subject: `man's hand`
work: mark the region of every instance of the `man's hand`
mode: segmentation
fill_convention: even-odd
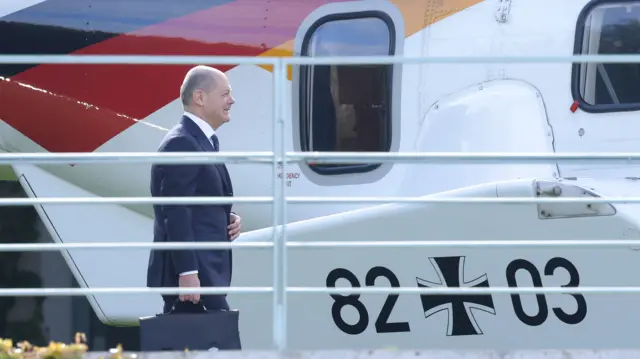
[[[183,288],[192,287],[200,287],[200,283],[199,278],[197,273],[193,274],[189,274],[185,275],[179,277],[179,287]],[[183,294],[178,297],[182,301],[190,301],[197,304],[200,300],[200,294]]]
[[[233,213],[230,215],[231,223],[228,227],[230,240],[232,241],[236,239],[239,235],[241,230],[241,217]]]

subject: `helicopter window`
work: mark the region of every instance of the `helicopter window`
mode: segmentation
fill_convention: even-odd
[[[300,65],[300,123],[302,151],[347,152],[385,152],[391,149],[391,103],[393,64],[386,65]],[[301,56],[385,56],[394,54],[395,34],[391,20],[374,11],[372,14],[362,13],[335,14],[322,18],[312,25],[303,40],[301,52]],[[379,164],[317,164],[310,167],[319,174],[339,174],[370,171],[377,168]]]
[[[583,11],[578,20],[576,38],[576,53],[587,55],[611,55],[640,54],[640,2],[617,2],[597,0],[589,4]],[[573,88],[574,96],[578,101],[583,109],[593,112],[598,112],[640,109],[640,63],[583,63],[574,65],[573,78]]]

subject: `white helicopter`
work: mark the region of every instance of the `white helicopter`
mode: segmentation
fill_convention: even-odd
[[[12,36],[0,42],[0,54],[121,54],[279,56],[399,55],[409,57],[446,56],[565,56],[573,54],[637,53],[640,48],[640,0],[369,0],[362,1],[304,0],[93,1],[89,6],[66,0],[5,0],[0,6],[0,29]],[[634,152],[640,144],[640,68],[638,64],[454,64],[426,63],[360,66],[296,66],[289,69],[285,100],[286,151],[476,152]],[[355,349],[384,347],[446,349],[483,348],[620,348],[633,346],[640,314],[633,294],[475,295],[342,295],[289,293],[288,298],[288,347],[294,349]],[[1,65],[0,70],[0,146],[4,152],[154,152],[163,135],[182,115],[177,89],[189,65]],[[288,285],[305,287],[362,286],[459,287],[639,286],[637,248],[631,247],[564,247],[326,248],[288,249]],[[292,241],[343,241],[639,239],[640,210],[631,204],[296,204],[287,204],[287,238]],[[229,164],[237,196],[270,196],[274,180],[284,180],[289,196],[571,197],[632,196],[640,193],[635,165],[520,164],[415,164],[321,165],[289,164],[274,178],[269,165]],[[149,196],[149,164],[15,165],[5,170],[33,197],[64,197]],[[151,206],[98,205],[38,205],[37,210],[52,238],[59,243],[152,241]],[[237,99],[231,122],[219,129],[222,151],[272,151],[272,69],[267,66],[224,66]],[[64,257],[81,287],[144,287],[148,250],[96,250],[65,250]],[[272,295],[229,294],[229,304],[240,311],[242,340],[245,349],[264,349],[272,347]],[[157,313],[161,307],[160,295],[100,295],[88,296],[96,315],[107,325],[136,325],[138,318]],[[272,286],[272,249],[235,249],[233,286]],[[233,210],[243,217],[244,232],[237,242],[271,240],[272,204],[236,204]]]

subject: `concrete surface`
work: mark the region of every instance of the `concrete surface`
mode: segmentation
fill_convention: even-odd
[[[362,359],[366,358],[375,359],[413,359],[417,358],[440,359],[561,359],[623,359],[640,358],[640,350],[559,350],[537,351],[429,351],[422,350],[405,351],[382,350],[378,351],[292,351],[280,353],[273,351],[210,352],[165,352],[153,353],[149,352],[137,353],[123,353],[122,359],[134,358],[139,359],[225,359],[253,358],[270,359]],[[94,352],[86,354],[85,359],[109,359],[112,354]]]

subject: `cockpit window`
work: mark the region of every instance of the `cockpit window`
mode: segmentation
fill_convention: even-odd
[[[302,151],[324,151],[328,152],[355,151],[382,152],[391,150],[391,100],[393,65],[317,65],[315,66],[300,66],[300,121]],[[309,30],[303,41],[301,56],[382,56],[394,54],[395,33],[387,20],[374,15],[336,14],[319,20]],[[377,164],[348,166],[331,164],[331,165],[312,165],[313,170],[322,174],[341,174],[353,172],[365,172],[378,168]]]
[[[588,55],[607,55],[640,54],[640,2],[616,2],[599,0],[591,3],[584,9],[578,21],[576,37],[576,53]],[[609,64],[605,63],[583,63],[574,65],[574,97],[580,102],[582,109],[600,112],[640,109],[640,63]]]

